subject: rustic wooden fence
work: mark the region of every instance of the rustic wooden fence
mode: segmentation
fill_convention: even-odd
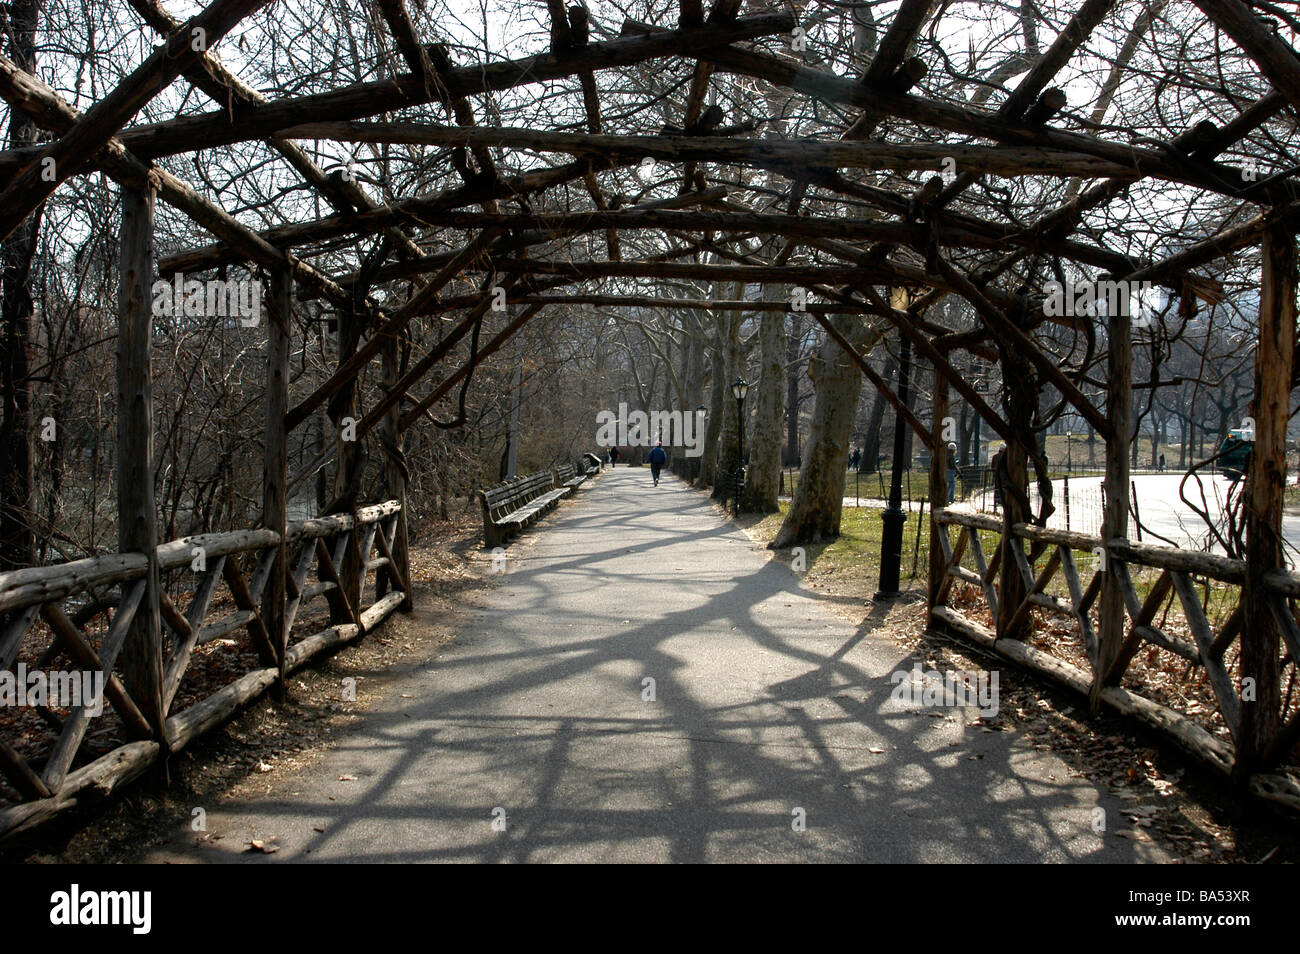
[[[158,546],[153,574],[145,553],[113,554],[0,574],[0,673],[13,672],[21,659],[32,670],[101,674],[111,750],[98,755],[86,743],[93,717],[92,705],[9,707],[0,729],[0,840],[37,826],[91,794],[104,794],[138,777],[161,758],[178,751],[312,659],[373,629],[397,609],[410,607],[409,573],[399,501],[391,500],[355,512],[289,523],[283,536],[269,529],[196,535]],[[144,643],[154,651],[146,662],[156,673],[154,698],[144,699],[128,690],[122,671],[123,651],[133,634],[151,629],[162,637]],[[295,633],[295,623],[308,603],[323,597],[329,602],[329,625],[311,633]],[[187,692],[186,678],[203,648],[220,641],[214,650],[226,656]],[[242,675],[213,690],[211,673],[243,669]],[[284,586],[268,586],[278,564],[284,566]],[[149,712],[162,712],[161,732],[150,723]],[[151,599],[151,579],[157,579],[156,600]],[[157,605],[156,617],[147,620],[150,605]]]
[[[1300,736],[1300,704],[1294,695],[1300,646],[1295,600],[1300,596],[1300,573],[1275,568],[1264,574],[1265,590],[1254,597],[1265,602],[1283,637],[1284,649],[1278,660],[1279,693],[1244,685],[1239,664],[1245,619],[1246,562],[1212,554],[1092,536],[1016,522],[1008,529],[1001,518],[946,508],[933,514],[932,532],[938,545],[931,564],[930,622],[959,634],[1000,655],[1147,723],[1214,768],[1239,777],[1255,794],[1300,810],[1300,779],[1293,762]],[[1238,755],[1246,707],[1279,697],[1278,727],[1244,776]],[[1108,661],[1102,650],[1098,602],[1108,574],[1117,582],[1126,613],[1119,649]],[[1154,686],[1146,675],[1154,670],[1133,663],[1140,657],[1154,660],[1168,652],[1182,662],[1181,693]],[[1075,639],[1073,646],[1043,648],[1043,626],[1026,626],[1035,612],[1067,621]],[[1002,603],[1007,576],[1017,578],[1011,605]],[[963,607],[955,605],[954,584],[970,584]],[[1197,705],[1193,698],[1205,698],[1211,711]],[[985,611],[993,625],[979,621]]]

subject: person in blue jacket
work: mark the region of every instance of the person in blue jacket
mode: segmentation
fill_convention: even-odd
[[[667,454],[662,445],[660,440],[650,452],[647,459],[650,464],[654,486],[658,486],[662,466],[667,462]]]

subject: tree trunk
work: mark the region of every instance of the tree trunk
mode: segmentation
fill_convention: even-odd
[[[1281,630],[1269,602],[1279,598],[1269,593],[1264,579],[1272,569],[1284,566],[1282,526],[1287,439],[1296,327],[1296,260],[1294,236],[1287,229],[1274,226],[1265,232],[1262,250],[1261,292],[1255,367],[1255,399],[1251,410],[1255,420],[1253,457],[1246,485],[1246,578],[1240,602],[1245,612],[1240,654],[1241,713],[1235,773],[1242,780],[1262,762],[1273,762],[1285,753],[1271,751],[1279,728]],[[1281,600],[1282,612],[1288,612],[1286,600]]]
[[[858,470],[862,473],[874,473],[878,468],[882,427],[884,421],[885,399],[880,393],[876,392],[869,418]],[[897,371],[897,361],[891,356],[885,360],[882,377],[884,381],[889,381]]]
[[[776,513],[781,471],[781,438],[785,391],[784,357],[786,342],[785,313],[769,312],[761,315],[759,329],[760,363],[759,381],[755,390],[752,438],[748,449],[749,463],[745,491],[742,496],[741,509],[748,512]],[[769,285],[764,288],[764,300],[779,300],[785,297],[785,286]]]
[[[800,386],[799,351],[804,328],[802,316],[796,313],[791,316],[787,342],[786,367],[786,443],[782,465],[793,466],[797,464],[800,455],[799,434],[799,394]]]
[[[28,566],[34,562],[33,437],[29,351],[34,308],[30,285],[30,271],[37,244],[43,203],[0,244],[0,319],[4,324],[0,339],[0,571]],[[40,0],[18,0],[9,5],[10,37],[8,56],[23,70],[35,74],[34,49]],[[11,108],[9,146],[16,148],[38,142],[39,127],[23,111]]]
[[[861,372],[829,335],[808,367],[815,390],[815,405],[798,485],[785,520],[770,548],[777,549],[836,538],[840,531],[848,449],[861,387]],[[856,316],[838,315],[830,319],[834,328],[860,352],[869,337],[864,322]]]
[[[715,382],[714,389],[720,404],[717,433],[716,464],[712,496],[716,499],[726,499],[732,488],[732,481],[740,462],[737,449],[738,435],[737,407],[730,390],[730,384],[744,372],[740,341],[741,315],[726,315],[715,318],[718,331],[717,345],[721,358],[721,378]]]

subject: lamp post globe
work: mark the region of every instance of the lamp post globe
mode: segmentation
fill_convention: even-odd
[[[735,476],[735,495],[734,513],[738,516],[741,491],[744,478],[744,423],[743,404],[751,385],[740,376],[731,386],[731,391],[737,405],[737,423],[738,455]]]

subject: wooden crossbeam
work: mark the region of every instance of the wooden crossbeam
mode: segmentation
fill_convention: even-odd
[[[497,233],[493,231],[484,231],[448,261],[436,275],[419,292],[394,314],[317,388],[286,415],[286,427],[290,432],[308,418],[313,411],[349,382],[355,379],[362,369],[378,354],[387,338],[400,335],[411,321],[437,302],[438,292],[453,280],[471,263],[481,256],[487,246]]]
[[[534,295],[507,295],[507,304],[530,305],[582,305],[611,308],[635,308],[724,312],[772,312],[826,314],[849,313],[876,313],[876,306],[863,302],[809,302],[805,305],[797,305],[787,301],[696,299],[629,295],[576,294]],[[455,307],[464,307],[475,302],[477,297],[446,298],[444,304]]]
[[[317,293],[337,302],[350,302],[351,296],[327,277],[306,263],[291,258],[199,194],[188,185],[164,170],[141,161],[124,148],[118,139],[112,137],[100,153],[100,163],[108,174],[122,186],[138,190],[155,187],[159,198],[176,208],[235,250],[237,260],[252,261],[271,269],[289,267],[297,280],[306,284]],[[0,54],[0,97],[14,107],[32,115],[42,127],[58,132],[69,129],[79,121],[79,114],[50,87],[21,69],[9,59]]]
[[[303,178],[316,191],[340,211],[369,210],[377,207],[353,178],[347,175],[329,176],[295,141],[264,139],[268,147],[280,154]],[[187,80],[221,106],[227,108],[232,101],[243,104],[262,104],[269,101],[260,92],[244,83],[222,63],[219,57],[209,49],[197,65],[184,71]],[[166,35],[181,27],[181,22],[168,13],[157,0],[127,0],[154,30]],[[395,227],[385,231],[402,255],[419,256],[420,250],[403,231]]]
[[[1268,28],[1243,0],[1192,0],[1254,60],[1278,92],[1287,98],[1293,108],[1300,109],[1300,58],[1295,49],[1281,39],[1277,32]]]
[[[701,52],[703,57],[728,71],[753,76],[829,102],[877,109],[890,115],[936,129],[1012,144],[1036,145],[1094,156],[1137,168],[1143,175],[1186,184],[1239,199],[1239,176],[1236,170],[1210,163],[1200,165],[1181,162],[1155,149],[1139,148],[1049,126],[1030,126],[986,109],[947,103],[910,94],[864,89],[855,81],[756,51],[733,48],[718,48]]]
[[[933,5],[932,0],[902,0],[870,63],[865,70],[860,80],[862,87],[869,92],[884,85],[900,68],[908,51],[929,15]],[[881,113],[867,107],[858,119],[844,134],[847,139],[863,139],[870,135],[878,123]]]
[[[22,641],[28,632],[40,609],[40,601],[19,609],[13,613],[0,634],[0,671],[9,669],[16,658]]]
[[[94,649],[82,630],[71,620],[56,602],[42,605],[41,615],[67,648],[70,656],[83,670],[104,673],[104,695],[120,716],[130,735],[137,739],[148,739],[153,735],[149,722],[138,708],[118,675],[106,669],[99,655]]]
[[[1202,663],[1225,722],[1237,744],[1241,729],[1240,712],[1241,704],[1230,676],[1219,659],[1213,658],[1209,653],[1214,641],[1214,633],[1206,617],[1199,598],[1187,573],[1180,571],[1170,571],[1174,587],[1179,597],[1188,626],[1201,653]]]
[[[52,793],[41,778],[31,768],[23,757],[5,741],[0,740],[0,770],[10,781],[23,797],[30,799],[40,799],[50,797]]]
[[[992,562],[987,561],[976,527],[966,527],[966,534],[971,552],[991,616],[997,619],[999,603],[997,591],[993,581],[996,576],[1000,562],[1001,548],[997,548]]]
[[[606,262],[602,261],[573,262],[526,259],[503,259],[496,263],[504,270],[526,274],[552,275],[576,280],[602,278],[695,279],[707,281],[788,284],[820,283],[857,285],[863,283],[887,281],[892,274],[887,268],[802,265],[793,266],[747,265],[637,261]]]
[[[217,0],[175,32],[116,87],[96,103],[52,144],[48,146],[0,192],[0,239],[6,237],[64,181],[79,171],[109,142],[128,120],[186,69],[199,61],[208,47],[214,44],[245,17],[267,4],[271,0]]]
[[[946,603],[955,575],[950,571],[959,566],[967,545],[965,532],[959,532],[956,544],[951,543],[949,524],[939,523],[938,525],[940,543],[945,563],[944,577],[937,590],[933,605],[942,605]]]
[[[1103,438],[1108,439],[1113,430],[1108,420],[1063,372],[1050,356],[1041,351],[1026,334],[1015,325],[956,269],[940,257],[938,261],[940,271],[962,296],[973,305],[980,316],[987,324],[1012,341],[1022,353]]]
[[[41,779],[51,792],[58,792],[85,734],[91,714],[89,707],[83,704],[72,711],[45,766]],[[105,674],[112,671],[135,616],[145,595],[147,583],[142,579],[132,585],[126,591],[99,649],[99,658]]]
[[[409,73],[398,77],[355,84],[340,90],[251,105],[234,114],[222,109],[123,130],[120,137],[125,147],[138,156],[149,159],[273,136],[292,126],[310,122],[361,119],[420,103],[425,94],[420,80]],[[501,91],[565,78],[587,70],[599,70],[636,64],[650,59],[682,56],[696,58],[716,47],[775,34],[789,33],[795,21],[786,11],[753,15],[679,30],[656,30],[644,35],[589,44],[574,56],[541,55],[454,68],[443,73],[443,85],[452,99]],[[42,153],[28,149],[0,153],[0,174],[19,160],[23,165]]]
[[[1063,177],[1139,177],[1142,171],[1136,162],[1120,162],[1067,150],[1025,144],[981,145],[915,143],[787,140],[677,135],[616,135],[489,127],[464,128],[405,122],[321,122],[284,129],[282,136],[295,138],[448,147],[472,145],[566,153],[577,156],[601,157],[630,164],[648,157],[666,161],[707,161],[787,171],[806,167],[907,171],[940,170],[948,157],[964,169],[1007,176],[1028,174]]]
[[[226,560],[220,569],[238,609],[250,613],[246,626],[252,644],[262,664],[266,666],[277,666],[277,651],[267,627],[258,608],[258,594],[251,592],[234,560]]]
[[[431,211],[425,208],[420,211],[420,220],[434,227],[444,223],[443,216],[452,217],[468,216],[463,222],[470,228],[476,228],[472,223],[482,220],[484,229],[500,228],[510,230],[496,239],[488,249],[489,254],[517,253],[534,245],[549,243],[557,238],[557,223],[547,214],[518,213],[523,217],[516,220],[513,214],[475,212],[458,209]],[[694,209],[712,205],[726,198],[726,188],[713,188],[701,193],[694,193],[641,203],[608,213],[594,213],[603,216]],[[459,252],[445,251],[422,257],[418,261],[390,263],[379,268],[369,279],[375,284],[437,270],[447,264]],[[574,234],[589,231],[584,214],[578,213],[570,220],[567,214],[557,214],[560,218],[569,219],[562,224]],[[345,287],[352,287],[360,278],[359,272],[339,277],[339,283]],[[533,217],[550,227],[543,229],[527,228],[526,220]],[[670,257],[675,253],[670,251],[664,254]]]

